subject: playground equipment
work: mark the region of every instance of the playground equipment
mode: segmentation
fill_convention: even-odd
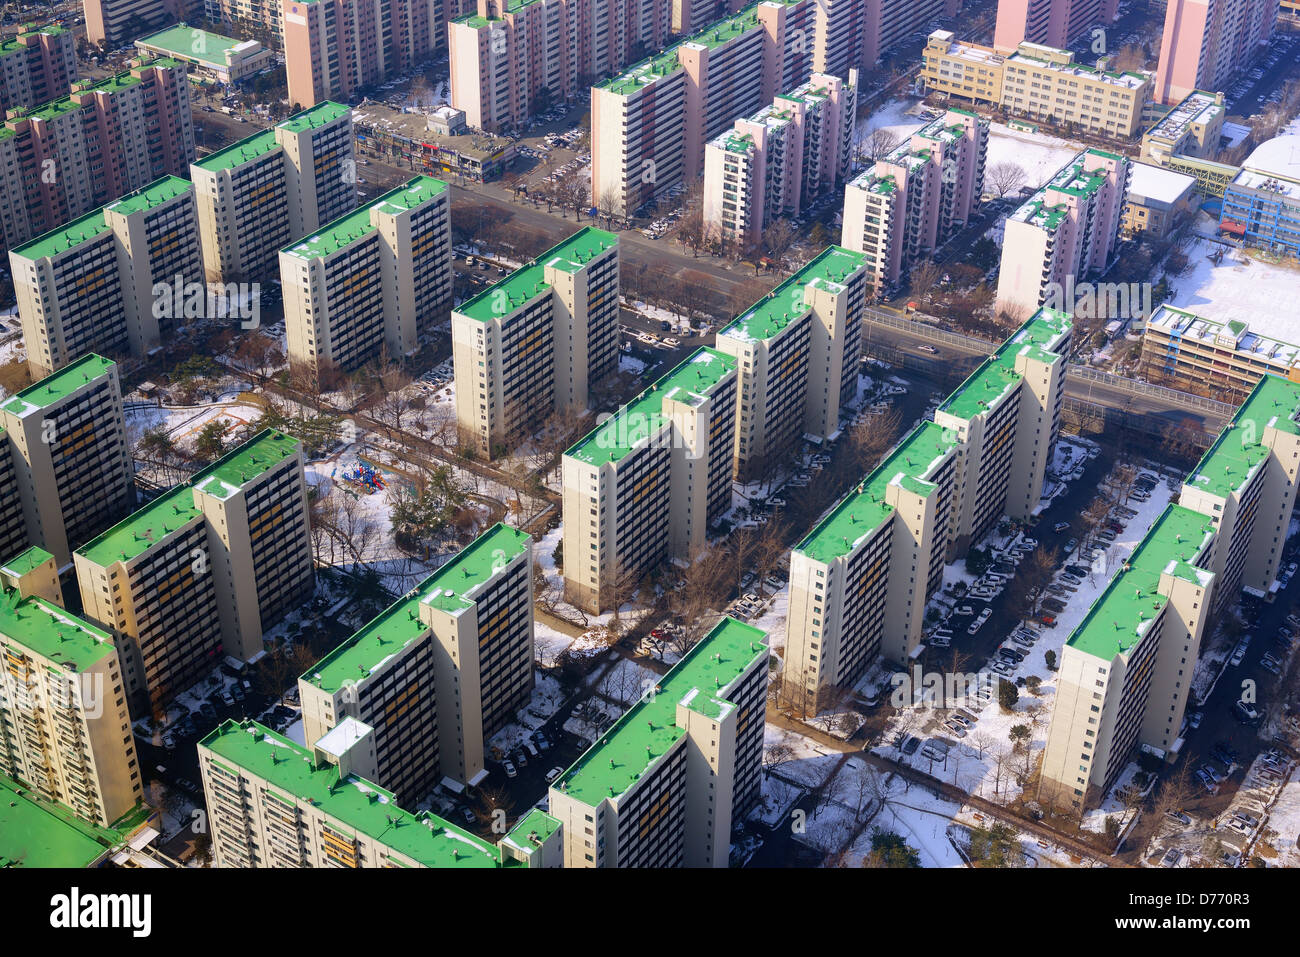
[[[346,481],[355,485],[368,494],[380,491],[386,488],[386,481],[382,472],[368,464],[357,462],[345,468],[341,477]]]

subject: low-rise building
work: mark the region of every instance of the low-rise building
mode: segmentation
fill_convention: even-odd
[[[1197,159],[1212,159],[1218,153],[1226,115],[1223,93],[1210,93],[1197,90],[1190,93],[1157,121],[1142,137],[1141,160],[1163,166],[1176,155]]]
[[[1195,177],[1172,170],[1141,163],[1133,163],[1129,187],[1125,197],[1122,228],[1130,236],[1142,233],[1149,239],[1163,239],[1179,219],[1194,212],[1197,182]]]
[[[1075,62],[1072,51],[1023,42],[1005,62],[1000,104],[1007,110],[1040,121],[1046,121],[1062,126],[1076,126],[1085,132],[1118,138],[1134,137],[1141,126],[1144,107],[1151,94],[1152,80],[1150,74],[1112,71]]]
[[[135,40],[135,46],[141,55],[170,57],[189,66],[194,74],[227,84],[237,83],[275,66],[275,54],[256,40],[242,40],[191,27],[183,23]]]
[[[1157,308],[1146,322],[1142,344],[1143,360],[1149,374],[1156,373],[1191,382],[1218,387],[1243,397],[1256,387],[1262,376],[1269,374],[1300,382],[1300,346],[1251,328],[1247,322],[1239,320],[1216,321],[1165,304]]]
[[[1240,238],[1250,245],[1295,258],[1300,257],[1300,134],[1280,135],[1258,146],[1243,163],[1240,171],[1224,191],[1219,226],[1221,231]]]

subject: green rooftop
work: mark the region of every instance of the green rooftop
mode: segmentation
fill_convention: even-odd
[[[113,848],[122,843],[122,834],[90,823],[79,818],[68,807],[45,800],[14,779],[0,776],[0,868],[84,868],[94,865]]]
[[[267,154],[279,146],[273,129],[264,129],[195,161],[193,166],[212,172],[231,170]]]
[[[1206,516],[1180,505],[1169,505],[1152,527],[1129,559],[1092,606],[1087,615],[1067,641],[1067,646],[1109,662],[1118,654],[1130,651],[1145,633],[1168,600],[1158,590],[1160,575],[1165,572],[1207,587],[1213,575],[1193,565],[1209,538],[1214,534],[1214,525]]]
[[[1188,478],[1184,484],[1223,498],[1242,487],[1258,465],[1268,457],[1269,449],[1263,443],[1265,429],[1270,427],[1292,435],[1300,434],[1296,419],[1300,412],[1300,384],[1269,374],[1265,374]]]
[[[266,430],[197,473],[187,482],[173,488],[77,550],[77,554],[104,568],[119,561],[131,561],[203,513],[195,503],[194,490],[224,500],[244,485],[298,450],[299,444],[290,437],[278,432]]]
[[[347,684],[366,678],[383,663],[426,634],[429,628],[420,617],[419,607],[425,601],[453,613],[472,604],[465,596],[489,580],[500,568],[524,552],[531,540],[525,533],[499,522],[477,538],[431,576],[328,654],[301,679],[332,695]]]
[[[83,672],[100,660],[116,652],[108,633],[49,602],[36,596],[20,599],[16,590],[7,590],[0,598],[0,643],[10,642],[59,665],[71,664],[76,673]]]
[[[717,334],[744,341],[768,339],[783,331],[792,320],[806,314],[810,308],[805,302],[804,288],[810,284],[824,285],[834,290],[866,262],[866,255],[831,245],[800,270],[779,285],[770,293]]]
[[[55,257],[103,234],[110,231],[101,207],[63,225],[11,250],[12,254],[31,260]]]
[[[630,709],[550,787],[593,807],[603,800],[626,793],[686,732],[675,723],[678,703],[717,719],[732,706],[716,693],[734,682],[755,660],[768,656],[765,631],[729,617],[722,619],[653,689]]]
[[[1027,353],[1042,361],[1051,361],[1056,355],[1052,350],[1053,345],[1073,327],[1068,313],[1046,307],[1042,307],[973,372],[958,389],[948,396],[939,409],[960,419],[968,420],[992,408],[1023,376],[1015,370],[1017,357]]]
[[[112,360],[92,353],[86,355],[10,397],[0,407],[6,413],[21,418],[44,409],[66,398],[91,381],[107,374],[114,365]]]
[[[325,101],[310,108],[295,114],[277,125],[276,128],[296,133],[305,132],[331,122],[350,112],[350,108],[346,105],[331,101]]]
[[[455,311],[472,319],[484,322],[510,314],[550,287],[545,280],[545,268],[549,267],[575,273],[593,258],[618,243],[618,238],[614,234],[592,227],[585,227],[459,306]]]
[[[155,208],[178,197],[193,191],[193,185],[189,180],[169,175],[124,196],[106,205],[104,209],[125,216]]]
[[[136,40],[135,44],[144,45],[161,50],[172,56],[217,67],[227,66],[226,54],[244,41],[188,26],[182,23],[168,29]]]
[[[13,35],[0,40],[0,58],[12,53],[28,49],[26,45],[20,42],[21,38],[37,34],[44,34],[50,36],[55,36],[66,33],[66,29],[58,25],[52,24],[38,27],[30,24],[24,26],[17,35]]]
[[[397,806],[392,793],[355,775],[341,777],[337,766],[327,763],[315,764],[310,750],[252,721],[235,722],[228,719],[199,743],[215,757],[267,782],[270,788],[314,808],[331,819],[333,825],[363,835],[427,867],[488,868],[501,866],[500,851],[472,834],[430,813],[413,814]]]
[[[414,177],[401,186],[321,228],[316,234],[303,238],[283,247],[282,252],[305,259],[331,255],[370,234],[375,228],[371,221],[371,209],[390,215],[412,209],[446,192],[448,188],[445,182],[421,175]]]
[[[51,554],[38,546],[32,546],[5,561],[0,571],[15,577],[21,577],[31,572],[53,558]]]
[[[927,497],[936,487],[927,479],[956,444],[956,439],[950,430],[928,421],[920,424],[847,496],[794,549],[818,562],[828,563],[851,552],[859,543],[882,525],[895,509],[886,502],[886,489],[890,484],[903,483],[913,492]]]
[[[507,842],[525,853],[530,855],[556,831],[561,827],[561,822],[547,813],[534,807],[521,817],[503,839],[503,843]]]
[[[620,460],[636,446],[656,433],[666,420],[663,415],[663,403],[666,398],[696,406],[717,385],[726,374],[736,368],[736,358],[710,347],[702,347],[601,424],[564,454],[585,463],[598,466]]]

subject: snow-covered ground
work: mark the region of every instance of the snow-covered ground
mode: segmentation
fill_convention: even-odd
[[[990,123],[990,133],[986,159],[986,170],[1001,162],[1011,162],[1023,168],[1026,174],[1025,186],[1037,188],[1043,185],[1083,149],[1082,145],[1062,138],[1040,133],[1036,134],[1013,129],[1002,123]]]
[[[1284,787],[1269,815],[1267,827],[1277,835],[1268,842],[1279,855],[1269,864],[1281,867],[1300,868],[1300,766],[1296,767]]]
[[[1253,332],[1300,344],[1300,310],[1279,308],[1279,304],[1291,302],[1300,283],[1300,267],[1269,263],[1240,250],[1201,237],[1192,241],[1187,250],[1189,265],[1187,271],[1169,279],[1174,291],[1169,304],[1219,322],[1238,320],[1247,322]],[[1217,267],[1209,258],[1214,252],[1224,252]]]
[[[537,673],[532,694],[528,704],[516,710],[514,718],[488,741],[488,751],[495,756],[498,751],[503,754],[524,744],[530,734],[544,724],[560,708],[564,700],[563,688],[558,680],[547,674]]]
[[[925,121],[913,112],[919,107],[920,99],[915,97],[904,97],[891,100],[878,110],[858,123],[857,136],[867,136],[879,129],[885,129],[892,133],[900,143],[923,126]]]

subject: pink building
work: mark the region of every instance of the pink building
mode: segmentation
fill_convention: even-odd
[[[927,256],[967,222],[978,206],[981,198],[990,121],[966,110],[949,109],[945,115],[932,121],[846,187],[843,221],[842,245],[864,254],[869,277],[878,288],[894,283],[916,261]]]
[[[1269,42],[1275,29],[1280,0],[1169,0],[1166,12],[1154,97],[1163,104],[1176,104],[1197,90],[1214,92],[1224,89],[1233,75],[1243,69],[1249,69],[1261,47]]]
[[[17,106],[32,106],[50,101],[66,94],[77,75],[73,32],[58,26],[52,25],[19,33],[0,42],[0,111]]]
[[[1114,22],[1117,12],[1118,0],[999,0],[998,5],[993,48],[1000,52],[1012,52],[1024,41],[1065,49],[1089,28]],[[1100,52],[1115,52],[1108,49]]]
[[[705,152],[703,217],[706,229],[726,243],[744,248],[758,241],[767,225],[778,218],[797,216],[804,207],[841,183],[849,171],[856,98],[857,70],[851,70],[848,84],[836,76],[817,74],[796,90],[776,98],[772,104],[752,116],[737,120],[732,130],[708,142]]]
[[[283,32],[289,98],[295,109],[305,109],[330,99],[346,101],[355,91],[380,83],[390,75],[404,72],[431,55],[442,39],[442,23],[461,12],[461,0],[371,0],[283,0]]]
[[[169,174],[185,176],[196,154],[186,67],[173,59],[138,60],[128,72],[96,82],[78,81],[69,95],[32,109],[12,109],[0,133],[0,228],[6,249],[13,247]]]

